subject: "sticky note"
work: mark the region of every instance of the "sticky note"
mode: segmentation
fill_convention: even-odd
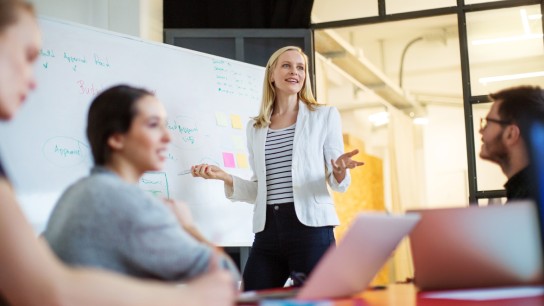
[[[215,114],[216,122],[217,126],[227,127],[229,124],[229,120],[226,114],[221,112],[216,112]]]
[[[245,149],[245,144],[244,139],[240,136],[236,135],[232,135],[231,138],[234,145],[235,150],[238,151],[244,151]]]
[[[232,128],[238,129],[242,129],[242,124],[241,119],[239,115],[231,115]]]
[[[248,159],[246,155],[242,153],[237,153],[236,156],[236,161],[239,169],[240,168],[249,168],[248,161]]]
[[[223,157],[224,166],[227,167],[231,168],[235,168],[235,163],[234,156],[232,153],[228,153],[224,152],[222,153]]]

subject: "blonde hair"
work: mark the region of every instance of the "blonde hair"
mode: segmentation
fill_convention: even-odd
[[[304,67],[306,76],[302,87],[298,94],[298,99],[301,101],[312,111],[319,105],[315,99],[311,89],[311,85],[309,77],[308,58],[301,48],[294,46],[288,46],[279,49],[272,54],[267,63],[265,71],[265,75],[263,85],[263,89],[262,100],[259,115],[253,118],[255,122],[253,126],[256,128],[264,128],[270,124],[270,118],[273,108],[276,96],[274,85],[271,80],[271,75],[276,66],[279,57],[287,51],[296,51],[300,53],[304,59],[305,63]]]

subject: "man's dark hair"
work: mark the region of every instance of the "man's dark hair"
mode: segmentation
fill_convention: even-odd
[[[522,136],[524,140],[528,132],[527,129],[533,122],[544,120],[544,92],[539,86],[520,86],[516,87],[508,88],[489,95],[490,99],[496,102],[500,102],[498,113],[501,120],[513,123],[519,126]]]

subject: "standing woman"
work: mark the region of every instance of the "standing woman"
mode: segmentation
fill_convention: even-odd
[[[255,204],[253,223],[255,238],[243,275],[245,290],[256,290],[283,286],[292,271],[308,275],[328,248],[335,243],[333,229],[339,222],[332,199],[327,189],[327,183],[335,191],[344,192],[350,184],[350,176],[348,170],[364,164],[351,159],[359,150],[343,153],[344,149],[340,117],[337,109],[318,104],[313,96],[308,75],[308,58],[299,47],[289,46],[277,50],[268,61],[265,74],[262,103],[259,115],[247,124],[247,138],[250,164],[253,174],[251,180],[245,180],[227,173],[217,166],[204,164],[192,166],[193,176],[224,181],[226,196],[233,201],[242,201]]]
[[[212,267],[211,272],[193,281],[183,288],[152,281],[141,281],[98,270],[68,268],[57,260],[45,243],[37,238],[18,205],[14,192],[0,160],[0,305],[73,305],[88,306],[109,305],[113,306],[128,305],[233,305],[234,293],[229,272]],[[32,6],[21,0],[0,0],[0,120],[4,121],[11,120],[29,93],[36,85],[33,75],[32,67],[39,54],[41,40],[39,31]],[[211,261],[211,266],[215,266],[215,261]]]

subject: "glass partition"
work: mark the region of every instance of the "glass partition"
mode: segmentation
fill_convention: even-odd
[[[486,3],[491,2],[495,2],[506,1],[504,0],[465,0],[465,4],[469,5],[470,4]]]
[[[484,95],[508,87],[519,85],[544,85],[544,50],[542,30],[542,18],[539,5],[533,5],[510,8],[491,10],[479,12],[467,13],[467,27],[470,68],[471,89],[472,95]]]
[[[457,5],[457,0],[420,0],[416,1],[398,0],[386,0],[386,10],[387,14],[393,14],[398,13],[418,11],[446,7],[453,7]]]
[[[469,96],[475,97],[518,85],[535,85],[544,86],[544,52],[541,4],[516,4],[512,1],[465,0],[462,8],[456,8],[458,0],[428,0],[408,1],[404,0],[342,1],[316,0],[314,4],[315,22],[361,18],[361,25],[346,27],[335,26],[314,31],[314,44],[317,58],[324,64],[335,66],[330,69],[343,70],[339,75],[348,76],[343,79],[333,72],[323,73],[317,86],[319,95],[341,109],[347,121],[356,121],[357,116],[346,114],[361,113],[361,101],[368,102],[367,94],[378,94],[388,108],[401,106],[390,93],[398,92],[414,99],[424,108],[426,125],[421,127],[421,138],[416,140],[423,146],[418,148],[424,156],[422,164],[425,172],[421,190],[428,204],[433,205],[451,204],[443,198],[450,197],[449,192],[454,187],[456,195],[464,195],[470,190],[471,201],[476,196],[492,196],[484,191],[502,190],[507,179],[497,164],[482,159],[478,156],[482,145],[479,132],[480,118],[486,116],[491,104],[481,103],[472,105],[472,116],[463,112],[463,91],[468,91]],[[366,10],[366,16],[378,16],[379,3],[385,3],[385,17],[363,19],[362,10]],[[474,149],[466,155],[466,137],[474,137]],[[415,14],[402,14],[400,21],[388,21],[389,15],[408,12]],[[465,120],[472,120],[474,130],[463,133]],[[457,19],[466,16],[466,36],[462,25],[458,26]],[[470,76],[464,85],[461,80],[463,67]],[[437,146],[445,138],[451,140],[446,146],[447,151]],[[426,14],[436,15],[432,17],[403,19]],[[460,52],[460,38],[464,48],[466,42],[467,49]],[[445,188],[439,187],[451,182],[455,184]],[[488,204],[488,199],[477,201],[481,204]],[[491,202],[500,202],[505,199],[492,199]],[[451,10],[452,15],[441,15]],[[488,5],[470,5],[488,2]],[[466,181],[460,182],[465,175]]]
[[[315,0],[313,4],[311,19],[312,17],[312,23],[316,23],[334,21],[367,17],[378,16],[378,0],[372,0]]]
[[[468,202],[466,146],[464,121],[459,40],[457,30],[457,15],[440,16],[314,31],[316,55],[317,85],[319,99],[339,108],[342,114],[344,130],[365,141],[365,151],[378,153],[385,158],[385,165],[393,167],[387,163],[388,156],[398,154],[404,157],[415,156],[415,161],[422,173],[411,173],[422,199],[420,205],[428,204],[433,207],[463,205]],[[398,137],[394,145],[382,142],[393,139],[387,131],[392,129],[391,123],[394,119],[392,108],[403,109],[399,103],[388,98],[395,92],[402,92],[408,99],[412,99],[424,109],[424,115],[413,121],[414,138]],[[414,140],[414,152],[407,152],[404,146],[406,139]],[[344,50],[339,46],[351,46]],[[400,167],[395,171],[407,170]],[[382,84],[377,81],[381,76]]]

